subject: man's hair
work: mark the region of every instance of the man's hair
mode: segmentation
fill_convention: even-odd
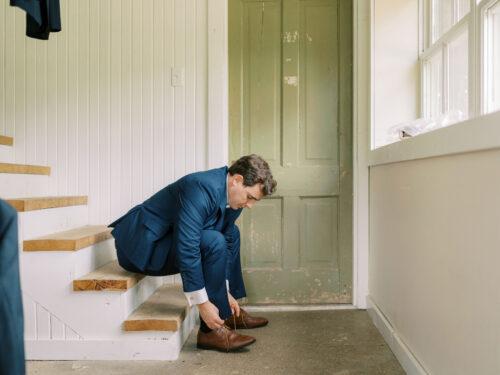
[[[239,174],[243,176],[243,184],[246,186],[253,186],[258,183],[263,184],[262,192],[264,196],[273,194],[276,188],[277,183],[274,179],[268,164],[263,158],[255,154],[251,154],[240,158],[231,165],[228,172],[232,175]]]

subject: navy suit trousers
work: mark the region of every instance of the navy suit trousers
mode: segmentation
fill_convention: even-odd
[[[231,311],[228,301],[225,279],[229,280],[230,292],[236,299],[241,298],[246,296],[241,269],[240,256],[240,237],[238,227],[233,225],[230,235],[226,238],[221,232],[213,230],[203,230],[201,234],[200,247],[202,265],[206,291],[210,301],[218,308],[221,319],[225,319],[231,316]],[[169,251],[165,265],[159,270],[153,270],[147,269],[143,271],[137,269],[117,248],[118,261],[123,268],[131,272],[145,274],[149,276],[164,276],[179,273],[179,270],[176,264],[175,248],[168,249],[171,243],[171,238],[166,238],[158,242],[158,248],[166,247],[165,251]]]

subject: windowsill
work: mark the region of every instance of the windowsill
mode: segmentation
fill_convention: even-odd
[[[410,138],[406,139],[375,149],[369,152],[369,160],[368,165],[373,166],[405,161],[441,156],[500,148],[500,111],[484,115]]]

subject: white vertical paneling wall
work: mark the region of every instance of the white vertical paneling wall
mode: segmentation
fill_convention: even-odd
[[[85,1],[63,0],[61,4],[62,32],[50,34],[50,41],[39,41],[25,37],[25,13],[4,1],[0,7],[0,134],[14,137],[14,162],[51,166],[50,195],[89,195],[89,221],[93,223],[107,223],[177,178],[187,173],[207,168],[209,164],[208,134],[211,126],[216,130],[209,138],[222,142],[226,140],[224,120],[227,116],[216,107],[210,110],[217,112],[211,119],[221,119],[222,125],[210,123],[207,106],[210,100],[220,101],[222,109],[225,100],[218,87],[225,88],[225,44],[216,43],[220,51],[211,51],[220,58],[209,61],[209,40],[225,33],[225,1],[214,1],[213,7],[223,9],[222,15],[210,19],[207,0],[89,0]],[[171,80],[172,69],[183,72],[184,84],[173,87]],[[208,78],[218,82],[209,90],[217,94],[217,98],[209,99]],[[223,160],[226,152],[218,146],[219,152],[209,157],[214,160]],[[215,66],[219,69],[209,74],[210,66]]]

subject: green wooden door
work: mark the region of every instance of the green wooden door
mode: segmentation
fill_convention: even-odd
[[[352,3],[347,0],[277,0],[273,1],[229,0],[229,40],[230,160],[235,160],[242,155],[256,152],[269,162],[279,186],[275,195],[244,211],[238,223],[242,234],[242,262],[249,303],[262,304],[281,304],[352,303],[352,57]]]

